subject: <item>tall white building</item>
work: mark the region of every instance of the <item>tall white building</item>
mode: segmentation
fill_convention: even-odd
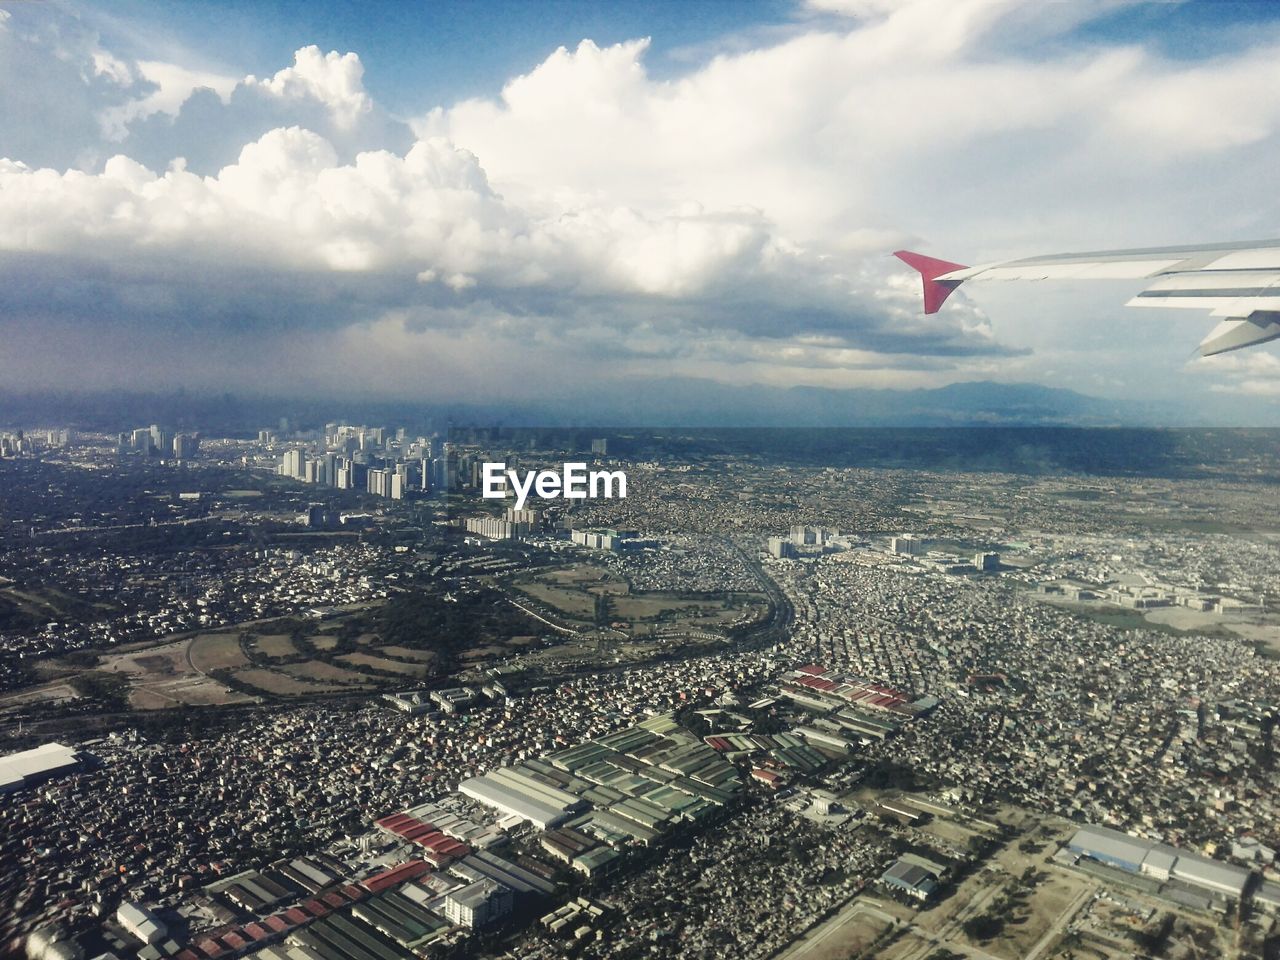
[[[912,534],[908,534],[891,538],[890,549],[893,554],[915,556],[924,554],[924,545],[921,539]]]
[[[493,879],[485,878],[466,885],[449,893],[445,901],[446,918],[452,923],[472,929],[489,926],[511,913],[514,894],[511,889]]]

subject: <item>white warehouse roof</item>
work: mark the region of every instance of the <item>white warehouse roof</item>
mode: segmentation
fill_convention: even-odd
[[[8,792],[53,775],[73,769],[79,765],[80,759],[75,749],[60,743],[49,743],[33,749],[0,757],[0,793]]]
[[[1170,876],[1187,884],[1240,898],[1250,877],[1250,871],[1246,869],[1104,827],[1090,825],[1079,829],[1069,842],[1069,849],[1097,858],[1109,859],[1127,864],[1133,868],[1162,878]]]
[[[570,812],[563,806],[556,805],[544,798],[518,792],[510,786],[488,776],[467,779],[458,787],[461,793],[501,811],[531,822],[543,829],[559,824],[570,816]]]

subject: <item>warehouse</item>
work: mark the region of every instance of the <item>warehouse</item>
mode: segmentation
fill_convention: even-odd
[[[1078,830],[1069,842],[1068,847],[1072,852],[1132,873],[1140,873],[1143,862],[1155,844],[1108,828],[1093,826],[1087,826]]]
[[[528,782],[506,770],[499,770],[483,776],[468,779],[459,785],[459,792],[499,811],[528,821],[543,830],[559,825],[574,813],[588,805],[584,801],[558,789]]]
[[[1172,875],[1175,879],[1194,886],[1220,893],[1238,900],[1242,895],[1250,877],[1250,870],[1191,854],[1179,854],[1173,866]]]
[[[1186,852],[1165,844],[1157,843],[1099,826],[1087,826],[1078,830],[1067,845],[1070,851],[1135,874],[1139,873],[1163,881],[1173,880],[1207,891],[1236,899],[1241,898],[1251,876],[1249,870]]]
[[[471,882],[488,878],[500,883],[518,894],[549,895],[555,891],[555,885],[511,862],[487,852],[471,856],[452,865],[450,869],[454,875]]]
[[[53,777],[73,772],[83,768],[85,757],[73,748],[59,743],[49,743],[36,748],[0,757],[0,795],[40,783]]]
[[[140,904],[126,902],[121,904],[117,911],[117,921],[124,930],[144,944],[156,944],[168,935],[167,927],[157,919],[150,909]]]
[[[886,887],[903,892],[914,899],[924,902],[929,899],[937,889],[937,878],[932,872],[920,864],[908,862],[904,859],[898,859],[881,875],[880,880]]]

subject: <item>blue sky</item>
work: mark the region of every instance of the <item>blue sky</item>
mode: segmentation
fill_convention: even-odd
[[[798,21],[815,17],[782,0],[717,0],[691,4],[676,0],[630,0],[624,3],[604,3],[597,0],[518,0],[514,2],[434,2],[383,0],[368,3],[282,2],[266,4],[249,0],[226,0],[215,5],[186,2],[160,4],[131,0],[110,5],[111,18],[100,18],[105,37],[112,36],[112,20],[124,27],[117,32],[122,46],[133,43],[138,30],[160,35],[221,65],[246,73],[272,73],[300,47],[313,43],[327,50],[357,50],[366,66],[366,84],[371,94],[393,111],[409,113],[467,97],[496,94],[509,77],[530,70],[559,46],[574,47],[585,37],[602,46],[650,35],[656,42],[648,67],[657,76],[683,71],[692,48],[729,49],[761,31],[794,29]],[[94,10],[85,7],[84,16],[95,18]]]
[[[920,316],[916,280],[887,254],[904,245],[965,263],[1053,251],[1280,237],[1280,5],[1268,3],[1127,3],[1122,0],[822,0],[666,3],[116,3],[49,2],[0,6],[0,360],[23,387],[142,385],[316,391],[332,383],[409,399],[533,401],[566,388],[638,392],[659,377],[742,386],[927,387],[978,379],[1036,383],[1199,410],[1247,405],[1255,422],[1280,415],[1280,363],[1272,346],[1207,362],[1188,359],[1212,321],[1190,311],[1125,311],[1132,284],[965,287],[936,317]]]
[[[411,112],[473,96],[494,95],[510,77],[535,67],[550,51],[591,37],[600,47],[644,36],[654,41],[647,65],[655,79],[680,74],[699,56],[742,49],[765,38],[792,35],[809,27],[834,25],[831,14],[784,0],[629,0],[619,4],[594,0],[520,0],[448,2],[425,0],[371,0],[361,4],[288,0],[222,0],[214,5],[186,0],[159,4],[150,0],[115,0],[106,11],[79,5],[79,13],[127,52],[142,57],[169,43],[212,65],[245,73],[272,73],[301,46],[358,51],[366,65],[366,85],[373,96],[393,111]],[[1276,22],[1280,13],[1269,0],[1195,0],[1122,5],[1053,40],[1057,45],[1147,43],[1174,57],[1194,59],[1228,52],[1240,44],[1252,27]]]

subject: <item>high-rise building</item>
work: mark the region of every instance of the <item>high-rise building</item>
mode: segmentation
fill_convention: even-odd
[[[473,929],[489,926],[511,913],[513,900],[512,890],[495,880],[486,877],[449,892],[445,900],[445,916],[451,923]]]
[[[485,516],[479,517],[467,518],[465,522],[466,532],[480,535],[492,540],[518,540],[528,532],[528,525],[497,518]]]
[[[301,449],[290,449],[283,454],[279,471],[282,475],[297,479],[306,479],[305,467],[307,460],[305,451]]]
[[[173,449],[173,435],[163,429],[157,424],[152,424],[149,429],[151,440],[151,445],[154,450],[158,451],[163,455],[169,454]]]
[[[1000,554],[993,552],[980,552],[974,554],[973,565],[979,571],[987,572],[998,570],[1000,566]]]
[[[924,554],[924,542],[913,534],[907,534],[891,538],[890,545],[891,552],[898,555],[917,556]]]
[[[184,433],[179,433],[174,435],[172,448],[174,456],[180,459],[189,459],[197,453],[199,445],[199,437]]]
[[[768,538],[768,551],[771,556],[778,559],[793,557],[795,552],[791,539],[778,536],[772,536]]]
[[[391,478],[395,475],[392,470],[370,468],[367,473],[366,489],[368,493],[378,496],[386,497],[390,495],[391,485]]]
[[[608,438],[596,438],[591,441],[591,450],[592,454],[600,456],[608,456]]]

